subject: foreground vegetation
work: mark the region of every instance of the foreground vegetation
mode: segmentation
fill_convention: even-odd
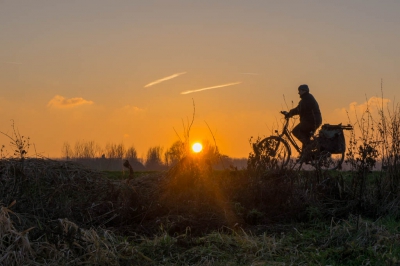
[[[187,142],[181,142],[169,168],[165,171],[125,173],[97,171],[68,160],[58,161],[38,157],[28,158],[29,139],[25,139],[16,131],[9,137],[15,151],[13,156],[2,156],[0,166],[0,265],[400,265],[400,169],[399,165],[400,143],[400,110],[396,109],[387,119],[383,114],[378,124],[368,114],[357,122],[361,133],[361,137],[351,136],[346,157],[349,171],[324,171],[319,168],[307,171],[295,168],[275,169],[259,163],[257,156],[250,154],[247,169],[241,170],[228,166],[218,172],[213,167],[221,158],[216,147],[197,155],[189,153]],[[372,171],[378,160],[385,166],[379,171]]]
[[[373,172],[362,199],[354,194],[354,172],[326,172],[321,176],[314,171],[287,171],[267,172],[261,175],[247,170],[214,171],[206,168],[202,161],[191,159],[166,172],[140,173],[134,180],[120,179],[112,172],[113,179],[108,178],[110,174],[91,170],[71,162],[45,159],[2,159],[0,163],[1,174],[0,247],[0,265],[74,265],[84,264],[101,265],[398,265],[400,250],[400,222],[399,197],[377,198],[375,180],[385,177]]]

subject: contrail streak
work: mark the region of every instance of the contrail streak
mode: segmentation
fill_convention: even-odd
[[[210,87],[194,90],[190,90],[182,92],[180,93],[183,94],[187,94],[201,91],[213,89],[225,87],[230,86],[236,85],[241,83],[243,82],[236,82],[234,83],[230,83],[216,86]]]
[[[4,62],[2,63],[8,64],[21,65],[22,65],[22,63],[16,62]]]
[[[260,75],[257,73],[247,72],[243,72],[239,74],[248,75]]]
[[[163,78],[150,83],[144,86],[145,88],[148,87],[149,87],[162,82],[165,81],[175,78],[181,75],[186,74],[186,72],[180,72],[182,73],[177,73],[170,76],[166,77]]]

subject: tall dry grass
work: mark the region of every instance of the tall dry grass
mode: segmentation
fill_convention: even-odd
[[[399,168],[400,150],[400,106],[394,102],[391,106],[385,104],[382,96],[381,105],[377,107],[377,112],[372,111],[373,106],[368,106],[364,113],[358,116],[353,126],[358,127],[359,136],[352,135],[350,141],[347,154],[347,163],[351,166],[352,172],[352,190],[354,198],[358,200],[358,207],[365,209],[374,206],[372,211],[377,215],[393,215],[400,218],[399,208],[396,207],[399,198],[400,166]],[[379,115],[372,115],[376,113]]]
[[[115,235],[112,231],[99,228],[95,229],[84,229],[67,219],[58,219],[54,221],[54,227],[48,232],[41,237],[32,240],[28,233],[36,228],[33,227],[20,232],[13,224],[19,222],[18,215],[9,209],[13,206],[11,205],[7,207],[2,206],[0,210],[0,265],[8,265],[6,266],[19,265],[129,265],[141,262],[152,262],[152,260],[136,249],[135,245],[126,238]],[[12,219],[13,216],[18,219]]]

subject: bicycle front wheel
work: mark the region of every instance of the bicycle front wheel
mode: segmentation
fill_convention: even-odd
[[[257,145],[259,158],[260,158],[260,162],[264,165],[266,169],[281,169],[286,166],[289,162],[291,150],[288,144],[285,140],[280,137],[276,136],[271,136],[259,141],[261,142]]]

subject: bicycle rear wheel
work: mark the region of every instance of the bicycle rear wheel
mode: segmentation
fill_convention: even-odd
[[[341,167],[342,164],[344,160],[344,152],[337,154],[331,154],[330,152],[326,151],[320,151],[318,155],[314,157],[311,163],[316,169],[329,170],[335,170]]]
[[[262,139],[257,146],[258,151],[257,151],[260,161],[266,169],[281,169],[286,166],[289,162],[291,152],[290,147],[287,142],[283,139],[277,136],[272,136]]]

